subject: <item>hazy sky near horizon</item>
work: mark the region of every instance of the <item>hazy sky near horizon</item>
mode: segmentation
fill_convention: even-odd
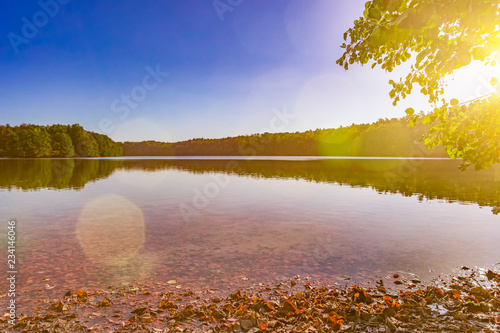
[[[334,63],[341,55],[342,35],[362,13],[365,0],[290,0],[280,1],[258,0],[171,0],[155,1],[111,0],[101,1],[53,0],[29,1],[0,0],[0,124],[66,124],[79,123],[87,129],[108,135],[115,140],[124,141],[156,140],[175,141],[201,137],[214,138],[264,132],[301,131],[376,121],[380,118],[402,117],[407,106],[425,107],[425,100],[417,95],[395,107],[390,104],[388,79],[397,78],[402,72],[388,74],[381,70],[355,66],[347,72]],[[488,92],[483,83],[488,78],[468,75],[470,95]]]

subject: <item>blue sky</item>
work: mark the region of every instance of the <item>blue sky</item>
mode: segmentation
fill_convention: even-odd
[[[0,124],[10,123],[61,124],[79,123],[87,129],[106,134],[118,141],[162,140],[175,141],[201,137],[214,138],[263,132],[298,131],[375,121],[379,118],[403,116],[405,107],[423,105],[421,97],[416,96],[396,107],[390,105],[388,80],[401,73],[389,75],[380,70],[357,66],[346,72],[334,62],[341,54],[340,44],[343,32],[363,13],[364,1],[316,0],[203,0],[121,0],[52,0],[30,1],[0,0]]]

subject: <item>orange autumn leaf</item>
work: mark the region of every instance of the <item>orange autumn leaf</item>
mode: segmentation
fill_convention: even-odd
[[[329,315],[328,320],[334,324],[334,325],[338,325],[338,322],[336,318],[332,316],[330,316]]]

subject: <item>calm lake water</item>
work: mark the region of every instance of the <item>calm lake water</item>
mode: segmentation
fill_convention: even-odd
[[[4,225],[0,234],[3,256],[7,258],[7,220],[17,220],[18,288],[22,290],[43,289],[48,284],[53,293],[63,293],[69,288],[104,287],[121,283],[176,280],[181,285],[194,288],[217,288],[221,290],[289,278],[295,275],[307,276],[333,283],[348,277],[361,281],[396,273],[415,274],[422,279],[429,279],[463,265],[476,266],[492,266],[500,261],[500,179],[499,166],[480,172],[459,172],[456,161],[447,160],[274,158],[249,159],[190,158],[178,159],[0,159],[0,220]],[[6,290],[6,283],[2,281],[0,295]],[[7,271],[5,258],[0,267]]]

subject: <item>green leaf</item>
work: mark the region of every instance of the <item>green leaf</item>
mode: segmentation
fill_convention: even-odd
[[[457,99],[453,98],[454,99],[451,99],[450,103],[452,106],[456,106],[460,103],[459,102]]]
[[[379,20],[381,19],[381,13],[379,9],[375,7],[373,7],[368,10],[368,18],[374,19],[378,21]]]
[[[414,114],[415,112],[413,108],[409,108],[405,110],[406,114],[410,115],[410,116]]]

